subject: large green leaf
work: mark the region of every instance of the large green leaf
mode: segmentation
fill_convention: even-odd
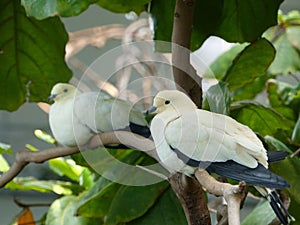
[[[132,0],[128,1],[120,0],[98,0],[96,3],[100,6],[106,9],[116,13],[127,13],[131,11],[133,11],[139,14],[147,9],[146,4],[150,2],[152,0]]]
[[[282,115],[291,120],[295,120],[295,117],[294,112],[292,108],[287,106],[285,99],[286,97],[290,98],[291,97],[290,93],[290,89],[281,87],[279,87],[284,85],[282,84],[280,85],[281,82],[279,82],[275,80],[269,80],[267,83],[267,87],[266,89],[270,106],[280,113]],[[289,93],[284,93],[284,92],[288,92]]]
[[[246,43],[244,44],[237,44],[231,48],[227,51],[222,54],[212,63],[207,71],[206,70],[205,77],[215,78],[219,80],[221,80],[226,73],[226,72],[232,64],[234,59],[247,45]]]
[[[280,130],[286,131],[290,133],[294,123],[288,120],[277,112],[270,108],[265,107],[257,103],[250,101],[240,101],[242,102],[237,102],[232,105],[231,110],[231,116],[240,122],[249,126],[253,130],[263,136],[270,135],[274,135]]]
[[[154,204],[157,199],[163,192],[168,186],[168,182],[165,181],[163,182],[147,186],[141,186],[137,187],[133,186],[126,186],[122,185],[116,194],[110,206],[109,212],[107,216],[106,225],[112,225],[117,224],[123,222],[127,222],[132,220],[141,216]]]
[[[0,3],[0,47],[1,51],[0,56],[0,109],[6,109],[12,111],[16,109],[27,100],[33,102],[46,101],[52,87],[56,82],[67,82],[71,77],[71,72],[65,63],[64,59],[65,49],[65,45],[67,41],[67,34],[63,25],[58,17],[51,18],[42,21],[38,21],[32,18],[28,18],[25,14],[24,8],[20,4],[18,0],[2,0]]]
[[[242,225],[255,225],[270,224],[272,221],[276,216],[273,211],[268,201],[264,200],[265,201],[260,202],[250,214],[246,217],[242,223]]]
[[[231,42],[252,42],[259,38],[266,29],[271,26],[277,24],[277,12],[279,7],[283,0],[274,1],[264,0],[225,0],[205,0],[203,1],[196,1],[191,44],[191,50],[194,50],[200,47],[204,40],[211,35],[215,35]],[[177,1],[171,0],[152,0],[150,11],[154,19],[155,31],[155,40],[161,40],[171,42],[173,20],[175,3]],[[165,51],[171,49],[160,49],[161,45],[157,49]]]
[[[273,60],[275,56],[275,50],[270,42],[263,38],[249,45],[234,59],[233,63],[223,78],[223,81],[227,82],[230,90],[234,90],[252,82],[258,77],[264,74],[267,69]]]
[[[176,225],[187,225],[187,223],[185,215],[182,207],[178,199],[171,188],[169,188],[159,199],[157,203],[143,216],[131,222],[125,224],[130,225],[138,225],[153,224]]]
[[[6,188],[13,190],[18,190],[27,191],[32,190],[42,192],[53,192],[57,194],[69,195],[73,193],[77,193],[83,189],[77,185],[73,185],[72,183],[68,182],[52,180],[38,180],[32,177],[16,177],[18,178],[14,178],[14,180],[8,183],[5,187]]]
[[[80,206],[77,213],[80,215],[87,217],[94,217],[105,218],[105,224],[117,224],[123,222],[127,222],[132,220],[141,216],[154,204],[156,200],[168,186],[168,182],[163,182],[152,185],[146,186],[128,186],[122,185],[115,183],[110,183],[106,185],[103,185],[102,189],[97,193],[94,192],[100,187],[97,183],[97,188],[93,188],[89,191],[95,194],[87,199],[82,206]]]
[[[230,42],[252,42],[262,35],[263,32],[269,27],[277,24],[277,14],[279,7],[283,0],[272,1],[266,0],[225,0],[223,10],[222,8],[221,22],[216,28],[213,34],[219,36],[224,39]]]
[[[212,111],[213,112],[227,115],[229,111],[230,101],[230,93],[228,89],[228,87],[226,83],[220,81],[218,84],[211,86],[208,90],[205,95],[205,102],[208,106],[211,112]]]
[[[90,4],[94,3],[97,0],[71,0],[67,1],[63,0],[50,0],[52,1],[46,0],[21,0],[21,2],[25,9],[28,16],[31,16],[36,18],[37,19],[43,19],[57,15],[63,16],[64,17],[75,16],[79,14],[88,8]]]
[[[65,196],[54,201],[51,206],[47,214],[46,223],[46,225],[64,225],[68,224],[75,225],[99,225],[104,224],[97,218],[87,218],[75,215],[78,207],[82,202],[85,199],[86,191],[78,196]]]

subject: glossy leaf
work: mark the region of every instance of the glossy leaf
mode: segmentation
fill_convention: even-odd
[[[12,155],[12,150],[11,145],[10,145],[0,142],[0,154],[4,154],[3,153],[7,154]]]
[[[280,113],[282,115],[289,119],[294,121],[295,119],[294,112],[292,108],[291,108],[287,106],[285,98],[290,98],[290,89],[288,88],[284,88],[284,84],[281,83],[275,80],[268,80],[266,89],[270,106]]]
[[[107,216],[106,225],[112,225],[117,224],[123,222],[127,222],[132,220],[141,216],[154,204],[157,199],[169,185],[168,185],[167,181],[147,186],[126,186],[122,185],[116,194],[110,206],[109,212]]]
[[[79,216],[77,216],[76,211],[79,205],[81,204],[85,197],[86,193],[85,192],[77,196],[72,196],[74,195],[66,196],[65,196],[54,201],[51,206],[48,212],[46,220],[46,225],[54,225],[52,224],[61,225],[69,224],[76,225],[99,225],[104,224],[97,218],[87,218]]]
[[[253,225],[270,224],[272,221],[276,216],[273,211],[268,201],[264,200],[265,201],[260,202],[250,214],[246,217],[242,223],[242,225]]]
[[[219,82],[219,83],[215,85],[210,87],[206,93],[205,96],[206,103],[208,104],[210,111],[218,113],[227,115],[229,111],[230,101],[230,93],[228,89],[228,85],[227,84],[223,82]]]
[[[0,154],[0,172],[7,172],[8,171],[10,167],[8,163],[4,157]]]
[[[105,217],[105,224],[116,224],[130,221],[141,216],[154,204],[156,200],[168,186],[168,182],[162,182],[153,185],[147,186],[130,186],[122,185],[115,183],[111,183],[105,186],[97,193],[91,197],[89,197],[85,203],[78,209],[78,214],[87,217],[98,217],[102,218]],[[96,192],[92,188],[91,192]]]
[[[71,159],[67,159],[60,157],[61,158],[56,158],[49,160],[49,166],[52,171],[61,176],[66,176],[75,181],[79,182],[80,175],[82,174],[83,170],[87,169],[78,165]]]
[[[46,101],[52,87],[56,82],[67,82],[71,77],[71,72],[64,61],[65,47],[68,38],[64,26],[58,17],[50,18],[46,20],[40,21],[27,17],[25,13],[24,8],[20,5],[18,0],[2,0],[0,4],[0,69],[1,73],[0,78],[0,109],[5,109],[11,111],[18,109],[26,100],[33,102]]]
[[[209,69],[205,74],[206,77],[210,77],[215,78],[219,80],[221,80],[226,73],[226,72],[232,64],[234,59],[247,45],[248,44],[238,44],[234,46],[227,51],[222,54],[210,65]]]
[[[218,36],[230,42],[252,42],[259,38],[267,28],[277,24],[277,12],[282,0],[276,1],[260,0],[262,1],[254,0],[237,1],[233,0],[207,0],[203,1],[196,1],[191,46],[191,50],[197,50],[206,38],[212,35]],[[154,19],[155,36],[155,40],[161,40],[171,42],[172,28],[175,4],[176,1],[170,0],[161,1],[159,0],[153,0],[151,3],[151,9],[150,11]],[[158,46],[158,49],[164,51],[171,49],[159,49],[162,46]]]
[[[146,11],[147,9],[147,3],[148,3],[152,0],[133,0],[129,1],[117,0],[99,0],[95,2],[97,4],[103,8],[116,13],[127,13],[133,11],[138,14],[139,14],[143,11]]]
[[[21,0],[21,2],[25,9],[28,16],[34,17],[41,20],[46,18],[51,17],[58,15],[64,17],[75,16],[86,10],[90,5],[91,4],[95,2],[95,0],[71,0],[67,1],[61,0],[53,0],[49,1],[45,0]]]
[[[242,87],[247,84],[251,83],[258,77],[264,74],[273,60],[275,56],[275,50],[270,42],[263,38],[249,45],[234,59],[233,63],[226,73],[222,80],[228,84],[230,90],[234,90]]]
[[[16,190],[27,191],[32,190],[40,192],[53,192],[57,194],[69,195],[73,193],[77,193],[83,189],[79,187],[74,185],[69,182],[50,180],[45,181],[43,180],[38,180],[32,177],[16,177],[18,178],[14,178],[14,180],[8,183],[8,184],[4,187],[12,190]]]
[[[233,104],[231,108],[231,116],[240,122],[248,126],[253,130],[263,136],[276,134],[278,130],[282,130],[290,133],[290,128],[293,127],[293,122],[288,120],[278,113],[270,108],[267,108],[257,103],[249,101],[244,101],[242,102],[238,102]]]
[[[169,188],[159,199],[155,205],[143,216],[131,222],[127,223],[127,225],[136,225],[153,224],[176,225],[186,225],[188,224],[182,207],[178,199],[171,188]]]
[[[300,116],[299,114],[297,121],[293,130],[292,137],[292,143],[298,145],[299,147],[300,143]]]
[[[265,142],[267,143],[269,147],[268,146],[268,150],[275,150],[286,151],[290,153],[294,152],[282,142],[279,140],[271,136],[268,135],[264,137]]]

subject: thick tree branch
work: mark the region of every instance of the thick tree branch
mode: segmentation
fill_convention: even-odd
[[[172,59],[173,71],[174,79],[177,85],[185,91],[191,98],[199,108],[201,108],[202,100],[201,78],[197,74],[195,70],[190,63],[190,47],[193,24],[193,21],[195,5],[195,0],[177,0],[174,14],[174,18],[172,38]]]
[[[200,182],[203,187],[205,187],[208,192],[217,196],[224,196],[225,199],[227,203],[228,221],[229,225],[239,225],[240,223],[240,207],[246,195],[246,186],[245,182],[240,182],[239,185],[233,185],[226,183],[222,183],[216,180],[208,174],[208,172],[202,169],[197,169],[195,173],[196,178]]]
[[[201,79],[197,74],[195,70],[190,63],[190,47],[193,24],[194,11],[195,7],[195,0],[177,0],[174,13],[174,18],[172,38],[172,62],[174,79],[177,85],[177,89],[183,89],[191,98],[200,109],[202,105],[202,98]],[[184,175],[177,173],[170,180],[173,189],[176,193],[183,206],[189,225],[206,225],[211,224],[208,207],[204,195],[198,182],[194,182]]]

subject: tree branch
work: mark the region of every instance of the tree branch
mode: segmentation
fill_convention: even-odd
[[[127,131],[117,131],[111,132],[102,133],[91,138],[87,145],[79,148],[77,147],[60,147],[52,148],[35,152],[27,150],[21,150],[17,152],[15,161],[8,171],[2,174],[0,178],[0,188],[2,188],[22,171],[24,167],[31,163],[42,163],[50,159],[71,155],[88,149],[93,149],[102,146],[114,144],[122,144],[145,152],[154,158],[158,160],[158,158],[155,152],[155,146],[153,141]]]
[[[172,38],[172,57],[173,75],[178,89],[182,88],[191,98],[200,109],[202,105],[202,96],[201,79],[197,74],[195,70],[190,63],[190,47],[193,24],[194,11],[195,7],[195,0],[177,0],[174,13],[174,18]],[[183,174],[178,173],[171,177],[170,182],[172,186],[183,206],[189,225],[204,225],[211,224],[209,213],[205,197],[202,191],[201,186],[198,182],[194,182]]]
[[[175,8],[172,38],[172,57],[173,73],[174,79],[177,85],[185,91],[191,98],[200,109],[202,104],[202,99],[201,78],[197,74],[195,70],[190,63],[190,47],[191,39],[193,24],[193,20],[195,5],[195,0],[177,0]]]
[[[222,183],[216,180],[212,177],[210,176],[206,170],[202,169],[197,169],[195,173],[196,178],[200,182],[203,187],[205,187],[208,192],[217,196],[223,196],[227,202],[227,206],[228,222],[231,225],[239,225],[240,223],[240,207],[246,195],[246,183],[244,182],[240,182],[239,185],[233,185],[226,183]]]

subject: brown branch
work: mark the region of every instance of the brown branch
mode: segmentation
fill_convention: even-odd
[[[172,63],[174,79],[178,90],[183,89],[191,98],[200,109],[202,105],[202,96],[201,79],[197,74],[195,70],[190,63],[190,47],[194,13],[195,7],[195,0],[177,0],[174,13],[174,18],[172,38]],[[204,225],[211,224],[208,207],[204,195],[198,182],[182,182],[183,179],[187,181],[190,179],[185,176],[177,173],[171,181],[172,186],[180,200],[183,206],[189,225]]]
[[[174,79],[179,88],[182,88],[191,98],[200,109],[202,104],[202,99],[201,78],[197,74],[195,70],[190,63],[190,51],[191,37],[193,25],[193,21],[195,5],[195,0],[177,0],[174,14],[174,18],[172,38],[172,57],[173,73]]]
[[[246,195],[246,186],[245,182],[240,182],[239,185],[233,185],[226,183],[222,183],[216,180],[212,177],[210,176],[206,170],[202,169],[197,169],[195,173],[195,175],[197,179],[201,184],[208,192],[217,196],[222,196],[226,199],[227,205],[228,223],[231,225],[239,225],[240,223],[240,207]]]
[[[39,151],[34,152],[27,150],[21,150],[17,152],[15,161],[8,171],[2,174],[0,178],[0,188],[4,187],[4,186],[20,173],[29,163],[42,163],[50,159],[71,155],[87,149],[93,149],[101,146],[115,144],[122,144],[145,152],[155,159],[159,159],[158,158],[154,150],[155,148],[153,141],[126,131],[117,131],[115,132],[108,132],[97,135],[92,138],[86,146],[80,148],[76,147],[57,147]]]
[[[201,185],[196,180],[186,176],[180,173],[176,173],[170,177],[170,183],[173,189],[180,201],[183,207],[189,225],[207,224],[211,224],[209,212],[204,194],[203,194]]]

